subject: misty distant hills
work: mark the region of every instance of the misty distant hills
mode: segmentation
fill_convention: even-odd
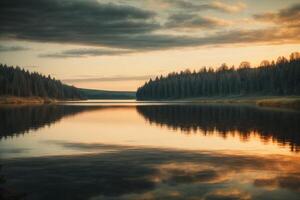
[[[88,99],[135,99],[136,97],[136,93],[135,92],[127,91],[113,91],[101,90],[89,89],[79,88],[78,90],[80,91],[81,95]]]

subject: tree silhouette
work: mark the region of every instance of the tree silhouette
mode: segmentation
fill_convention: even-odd
[[[136,96],[138,100],[148,100],[175,99],[195,97],[225,96],[232,95],[300,95],[300,54],[297,52],[290,54],[290,60],[288,60],[282,56],[277,59],[276,63],[265,60],[261,62],[260,66],[252,69],[249,62],[242,62],[238,68],[230,67],[223,63],[218,69],[208,68],[204,67],[197,72],[192,72],[189,70],[182,71],[178,73],[173,72],[164,77],[156,77],[155,80],[150,79],[150,80],[137,90]]]
[[[77,88],[62,83],[58,80],[56,80],[50,76],[44,76],[35,72],[31,73],[19,67],[15,67],[0,64],[0,95],[9,95],[21,97],[28,97],[32,96],[45,97],[60,99],[67,99],[82,98],[82,96]]]

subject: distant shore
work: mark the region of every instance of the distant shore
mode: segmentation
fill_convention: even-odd
[[[287,108],[300,110],[300,96],[228,96],[226,97],[203,97],[195,98],[177,99],[161,100],[161,102],[172,102],[176,101],[181,102],[204,103],[230,104],[249,104],[256,105],[262,107],[286,108]],[[54,104],[63,102],[68,101],[77,101],[82,99],[69,99],[61,100],[49,98],[35,97],[27,97],[5,96],[0,96],[0,105],[29,105],[50,104]]]

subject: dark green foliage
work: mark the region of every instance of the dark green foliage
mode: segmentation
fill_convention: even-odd
[[[150,80],[137,90],[136,96],[138,100],[149,100],[154,99],[158,100],[163,99],[174,99],[200,97],[239,95],[300,95],[300,53],[292,53],[289,60],[283,57],[279,57],[276,63],[274,62],[263,61],[259,67],[255,68],[251,68],[249,62],[242,62],[238,70],[233,67],[230,68],[225,64],[216,70],[212,68],[203,68],[197,72],[192,72],[188,70],[177,73],[171,73],[165,77],[156,78],[155,80]]]
[[[64,84],[59,81],[54,79],[49,76],[47,77],[35,72],[31,73],[22,69],[18,67],[7,66],[0,63],[0,96],[5,95],[23,97],[27,97],[36,96],[46,98],[65,99],[69,99],[82,98],[82,96],[77,88],[70,86]]]

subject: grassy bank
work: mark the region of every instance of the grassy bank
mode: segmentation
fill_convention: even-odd
[[[3,105],[11,105],[28,104],[44,104],[55,103],[59,101],[57,100],[48,98],[34,97],[25,97],[7,96],[1,96],[0,99],[0,104]]]
[[[228,96],[226,97],[205,97],[197,98],[185,99],[185,100],[202,103],[218,103],[231,104],[229,103],[236,104],[254,104],[258,106],[267,107],[288,108],[296,109],[300,109],[300,96]]]
[[[269,99],[265,99],[257,101],[256,104],[259,106],[271,107],[290,108],[300,110],[300,97],[296,98],[283,98]]]

